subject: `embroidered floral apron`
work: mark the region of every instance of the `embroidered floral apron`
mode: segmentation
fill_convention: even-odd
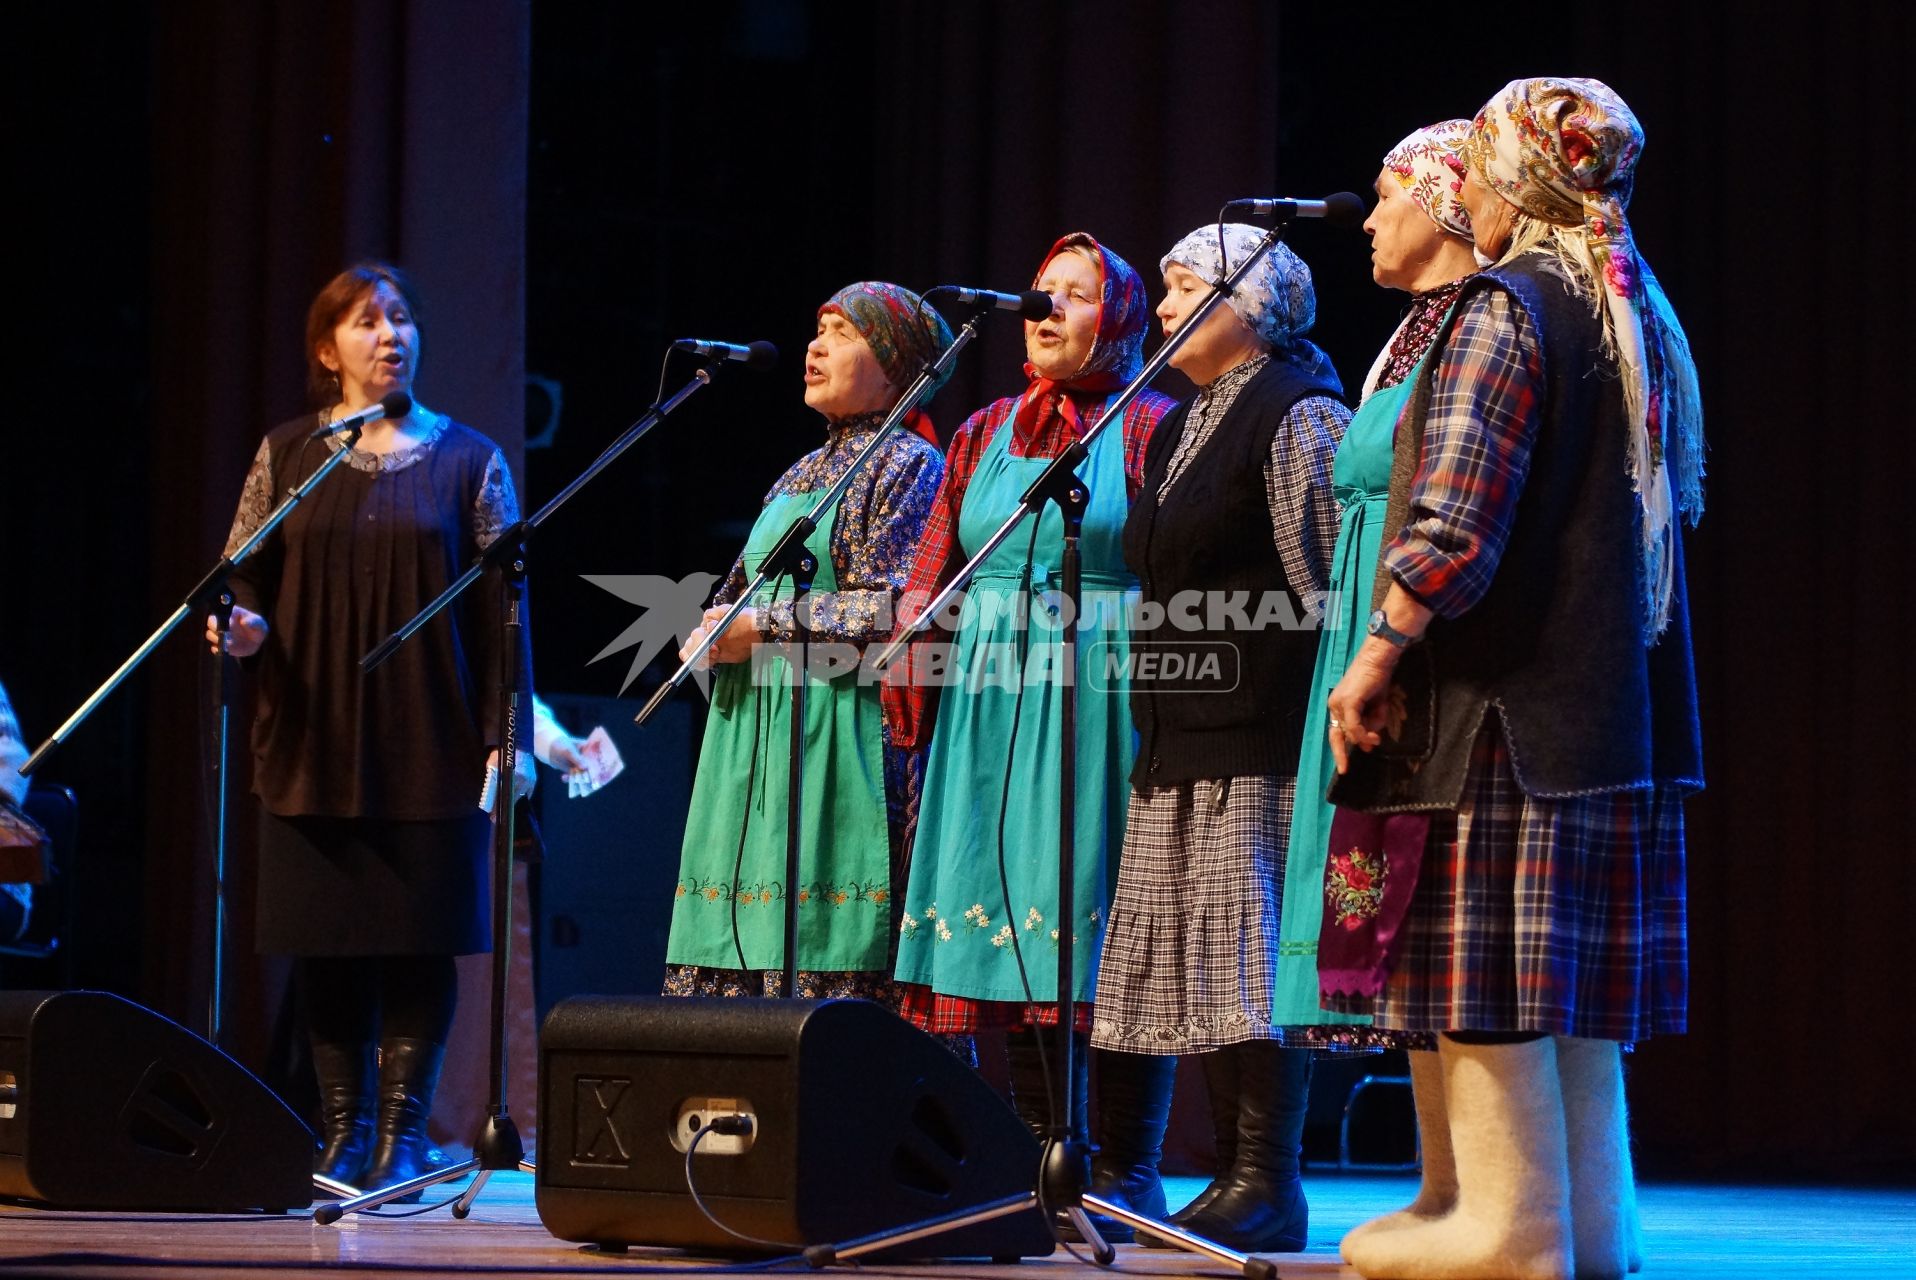
[[[1272,1022],[1278,1025],[1368,1024],[1368,1017],[1333,1014],[1320,1009],[1316,958],[1325,901],[1327,852],[1333,809],[1324,799],[1335,767],[1328,743],[1328,698],[1365,636],[1387,502],[1396,422],[1426,366],[1421,362],[1401,383],[1374,392],[1353,415],[1334,459],[1333,486],[1343,511],[1333,557],[1330,589],[1303,733],[1294,810],[1287,855]]]
[[[929,753],[895,976],[945,994],[982,1000],[1022,1002],[1027,998],[1011,940],[1016,937],[1034,1001],[1057,999],[1059,781],[1058,770],[1062,692],[1058,623],[1046,600],[1061,588],[1062,516],[1047,504],[1029,564],[1030,525],[1021,525],[989,558],[967,592],[967,607],[951,643],[951,661]],[[1090,1000],[1111,888],[1109,873],[1122,843],[1128,777],[1137,746],[1128,703],[1129,640],[1124,609],[1137,584],[1122,560],[1121,536],[1128,509],[1122,429],[1115,425],[1098,436],[1081,471],[1091,493],[1081,541],[1084,603],[1079,630],[1076,786],[1074,985],[1077,999]],[[960,547],[970,556],[1002,522],[1050,460],[1010,455],[1011,425],[998,430],[965,495],[957,532]],[[998,832],[1002,801],[1007,902],[999,881]],[[1021,613],[1034,620],[1028,636],[1020,636]],[[1007,797],[1007,751],[1012,753]]]
[[[777,969],[784,964],[785,867],[789,786],[790,666],[781,656],[715,667],[711,702],[688,818],[668,944],[668,962],[724,968]],[[854,669],[825,682],[814,675],[807,687],[798,922],[798,969],[816,971],[872,971],[886,968],[891,894],[880,709],[876,683],[861,684]],[[743,559],[750,578],[788,527],[816,501],[817,492],[780,494],[764,506],[748,538]],[[818,562],[813,591],[830,593],[837,586],[829,545],[837,505],[823,515],[807,544]],[[771,599],[791,599],[790,579],[781,579]]]

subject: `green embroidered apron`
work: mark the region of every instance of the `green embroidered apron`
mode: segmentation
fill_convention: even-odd
[[[668,962],[721,968],[778,969],[784,964],[785,866],[789,785],[790,667],[784,656],[717,666],[686,830],[668,945]],[[891,915],[890,854],[883,767],[882,719],[876,683],[861,684],[855,669],[826,682],[813,676],[807,687],[798,922],[798,969],[813,971],[882,971],[887,963]],[[816,492],[778,495],[763,508],[749,536],[742,560],[749,579],[786,529],[816,501]],[[818,561],[814,592],[837,589],[829,542],[838,507],[833,505],[807,543]],[[780,579],[771,599],[791,599],[790,579]]]
[[[1368,1025],[1370,1018],[1320,1010],[1316,964],[1332,807],[1324,800],[1335,768],[1328,742],[1327,700],[1365,636],[1387,502],[1396,422],[1411,392],[1426,371],[1422,362],[1397,385],[1374,392],[1353,415],[1334,459],[1333,488],[1343,510],[1332,562],[1330,588],[1303,733],[1294,809],[1287,854],[1272,1022],[1279,1026]]]
[[[1047,504],[1029,565],[1030,524],[1021,525],[989,558],[967,592],[929,752],[895,975],[943,994],[981,1000],[1023,1002],[1026,998],[1011,940],[1015,933],[1036,1002],[1057,999],[1059,778],[1057,769],[1062,699],[1058,624],[1046,598],[1060,589],[1061,515]],[[1115,860],[1122,843],[1128,777],[1137,746],[1128,703],[1129,640],[1125,612],[1137,582],[1124,565],[1120,539],[1128,508],[1122,429],[1115,424],[1096,439],[1082,469],[1092,493],[1081,537],[1084,604],[1079,629],[1076,788],[1074,984],[1077,999],[1091,1000]],[[1001,425],[965,494],[957,532],[960,549],[970,555],[996,529],[1050,460],[1013,457],[1008,450],[1014,426]],[[1006,785],[1007,750],[1013,752],[1008,799],[1002,807],[1008,904],[999,884],[997,832]],[[1020,610],[1028,611],[1034,623],[1021,644]]]

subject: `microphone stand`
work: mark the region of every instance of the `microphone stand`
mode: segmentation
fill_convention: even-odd
[[[524,586],[530,537],[565,503],[690,396],[711,382],[714,363],[707,363],[667,401],[655,404],[578,476],[530,517],[509,527],[440,595],[360,660],[361,671],[370,673],[489,570],[497,573],[500,613],[500,659],[496,690],[496,722],[501,728],[497,787],[491,812],[492,936],[489,1048],[490,1101],[470,1158],[392,1185],[317,1206],[313,1220],[322,1225],[335,1223],[344,1215],[374,1208],[477,1171],[478,1175],[453,1203],[453,1215],[463,1220],[493,1171],[531,1168],[520,1135],[509,1113],[505,1015],[507,1006],[513,901],[514,796],[518,728],[527,676],[519,661]]]
[[[222,556],[150,636],[34,752],[18,771],[29,776],[184,621],[202,609],[212,611],[220,640],[219,653],[213,655],[215,686],[214,785],[212,972],[206,1020],[206,1039],[218,1048],[224,1033],[224,975],[227,934],[225,890],[229,764],[230,692],[224,658],[234,600],[226,585],[233,571],[259,548],[280,523],[350,454],[362,432],[357,423],[344,431],[345,442],[305,480],[295,487],[241,546],[229,556]]]
[[[910,383],[874,434],[841,475],[807,512],[794,520],[765,559],[751,582],[635,717],[635,724],[643,725],[696,668],[700,660],[767,583],[790,574],[794,584],[795,666],[791,674],[784,910],[783,998],[796,997],[797,975],[798,885],[802,872],[800,867],[804,736],[809,634],[805,596],[810,590],[818,564],[804,543],[816,529],[818,520],[840,500],[856,476],[877,453],[912,410],[949,374],[962,350],[976,338],[978,326],[992,308],[981,308],[963,325],[948,348]]]
[[[1064,1100],[1055,1110],[1033,1190],[953,1217],[878,1233],[840,1246],[813,1246],[803,1256],[814,1267],[849,1261],[903,1242],[1029,1210],[1063,1211],[1089,1246],[1098,1265],[1110,1266],[1117,1253],[1092,1227],[1087,1209],[1238,1269],[1252,1280],[1277,1280],[1275,1263],[1225,1247],[1084,1190],[1089,1180],[1089,1146],[1080,1136],[1070,1083],[1075,1052],[1071,1033],[1075,1019],[1072,925],[1075,919],[1075,792],[1076,788],[1077,638],[1081,614],[1081,527],[1090,496],[1087,484],[1075,474],[1096,438],[1114,423],[1210,314],[1281,237],[1281,220],[1240,264],[1206,296],[1183,325],[1165,341],[1133,381],[1114,396],[1082,439],[1069,445],[1024,492],[1018,506],[952,580],[878,657],[880,668],[889,667],[915,634],[936,616],[1028,515],[1038,515],[1047,502],[1057,502],[1065,525],[1061,583],[1067,601],[1062,638],[1061,741],[1059,751],[1059,893],[1060,943],[1057,964],[1057,1005],[1062,1051],[1053,1078],[1053,1096]]]

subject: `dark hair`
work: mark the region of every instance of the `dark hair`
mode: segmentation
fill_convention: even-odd
[[[308,365],[308,391],[316,407],[327,407],[341,398],[336,375],[321,362],[318,355],[321,345],[330,342],[339,323],[379,284],[385,283],[398,293],[417,324],[419,316],[418,300],[410,279],[399,268],[380,260],[366,260],[354,264],[331,279],[316,295],[308,309],[305,331],[305,352]]]

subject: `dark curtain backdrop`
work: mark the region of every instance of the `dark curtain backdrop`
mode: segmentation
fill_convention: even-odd
[[[578,574],[722,571],[768,481],[818,435],[798,401],[797,358],[818,302],[854,278],[1021,288],[1057,234],[1091,229],[1154,280],[1156,256],[1230,196],[1365,190],[1384,151],[1412,126],[1471,111],[1510,77],[1544,72],[1601,76],[1633,103],[1649,134],[1632,221],[1688,327],[1702,371],[1711,441],[1710,511],[1690,550],[1710,790],[1692,803],[1692,1035],[1642,1046],[1629,1068],[1645,1167],[1720,1176],[1909,1175],[1916,1129],[1904,1079],[1916,1054],[1916,978],[1904,936],[1916,912],[1916,861],[1903,816],[1916,784],[1902,739],[1915,707],[1899,644],[1909,572],[1897,569],[1911,453],[1894,405],[1911,335],[1900,293],[1909,16],[1894,0],[1835,0],[1778,11],[1626,0],[1602,8],[1438,13],[1425,6],[1126,2],[837,5],[724,0],[691,13],[638,5],[196,3],[104,23],[64,22],[58,81],[10,84],[36,191],[27,278],[36,284],[25,441],[1,472],[17,589],[0,598],[0,667],[32,736],[45,734],[130,648],[217,550],[259,431],[300,408],[299,323],[305,300],[343,261],[377,252],[411,266],[428,298],[423,396],[516,447],[529,425],[528,496],[546,498],[654,398],[665,342],[685,333],[780,342],[787,359],[769,379],[730,370],[550,527],[535,564],[541,686],[554,691],[617,693],[629,657],[592,661],[631,613]],[[81,786],[90,827],[82,974],[190,1020],[203,1001],[206,866],[195,770],[193,645],[181,639],[62,751],[56,774]],[[1317,275],[1320,341],[1355,382],[1403,302],[1371,285],[1364,238],[1301,225],[1291,239]],[[997,319],[933,409],[941,429],[1021,382],[1016,327]],[[251,960],[240,919],[242,1056],[263,1052],[276,983]]]

